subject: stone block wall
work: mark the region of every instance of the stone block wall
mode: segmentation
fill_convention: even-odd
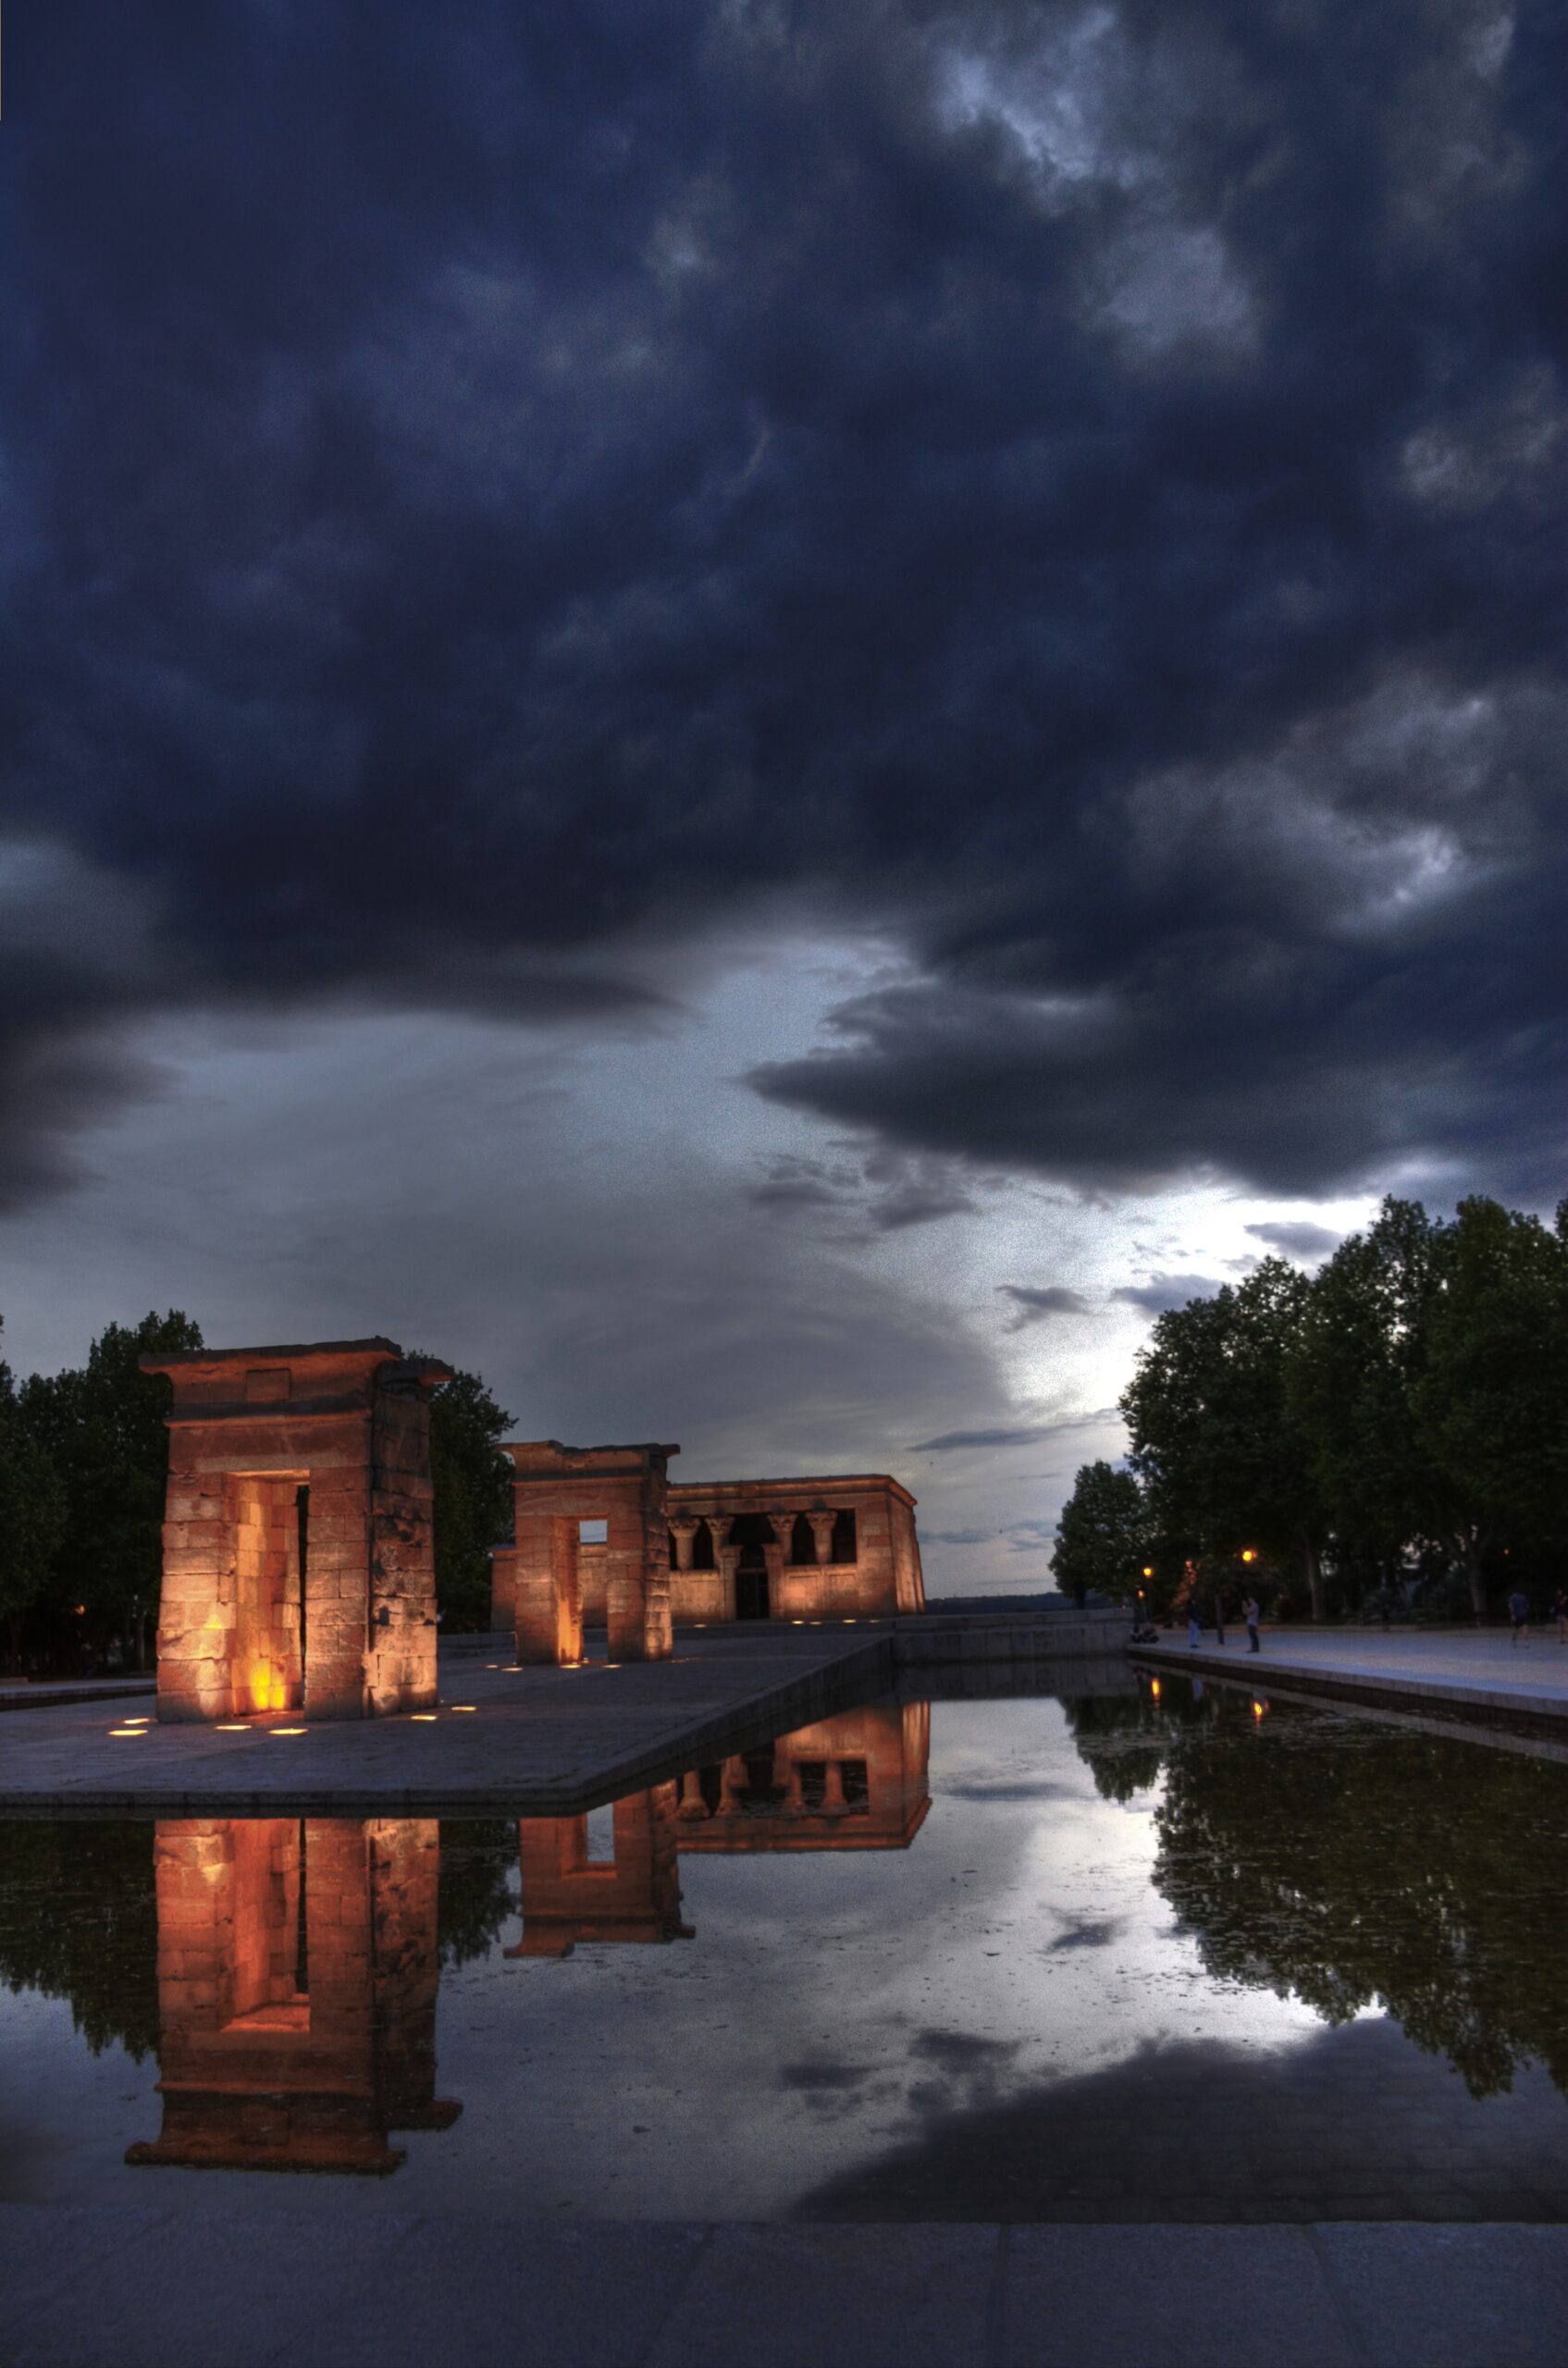
[[[142,1369],[166,1375],[174,1386],[158,1636],[158,1710],[160,1720],[205,1720],[298,1708],[313,1718],[356,1717],[426,1706],[436,1699],[436,1615],[428,1439],[428,1390],[450,1371],[430,1360],[406,1360],[393,1341],[375,1340],[146,1357]],[[302,1552],[298,1505],[306,1491]]]
[[[666,1465],[676,1447],[655,1443],[582,1449],[545,1441],[511,1443],[506,1449],[514,1465],[514,1542],[509,1563],[516,1650],[520,1663],[570,1664],[582,1657],[581,1523],[605,1522],[608,1533],[598,1566],[603,1570],[603,1610],[611,1661],[666,1659],[672,1648]]]

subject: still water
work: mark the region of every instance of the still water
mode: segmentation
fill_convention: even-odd
[[[725,2218],[1010,2219],[1568,2218],[1568,1766],[1507,1749],[1166,1679],[1162,1691],[869,1706],[580,1819],[482,1821],[282,1819],[0,1825],[0,2196],[36,2201],[258,2200],[327,2210]]]

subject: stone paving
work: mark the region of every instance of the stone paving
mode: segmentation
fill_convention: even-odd
[[[1407,2226],[1237,2228],[995,2226],[831,2227],[646,2222],[492,2222],[396,2215],[320,2220],[302,2201],[293,2209],[0,2207],[0,2358],[19,2368],[390,2368],[457,2360],[471,2368],[1560,2368],[1568,2299],[1568,2231],[1501,2225],[1466,2230]]]
[[[894,1672],[890,1626],[857,1623],[818,1629],[759,1625],[708,1636],[683,1634],[672,1660],[571,1669],[489,1667],[466,1654],[444,1670],[438,1712],[313,1724],[297,1713],[257,1718],[234,1728],[154,1724],[150,1702],[131,1711],[95,1702],[37,1710],[0,1727],[0,1815],[487,1814],[568,1814],[889,1689]]]
[[[1568,1645],[1560,1643],[1553,1629],[1539,1624],[1516,1646],[1507,1631],[1326,1630],[1264,1628],[1260,1654],[1250,1656],[1244,1628],[1228,1624],[1223,1649],[1207,1629],[1198,1650],[1190,1648],[1184,1632],[1163,1633],[1158,1645],[1134,1647],[1133,1659],[1149,1666],[1177,1664],[1202,1675],[1224,1675],[1260,1684],[1300,1681],[1303,1688],[1329,1696],[1426,1703],[1568,1722]]]

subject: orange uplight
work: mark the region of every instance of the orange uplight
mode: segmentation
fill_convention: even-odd
[[[1151,1689],[1153,1697],[1157,1701],[1161,1696],[1161,1681],[1156,1677],[1151,1681]]]
[[[79,1604],[75,1609],[75,1616],[80,1617],[85,1617],[86,1608],[84,1604]]]
[[[1153,1566],[1143,1566],[1142,1575],[1146,1579],[1152,1578],[1154,1574]]]
[[[469,1705],[450,1705],[449,1708],[455,1713],[472,1713],[475,1711],[476,1706]]]
[[[414,1722],[435,1722],[438,1717],[437,1713],[416,1713],[412,1715]]]
[[[265,1731],[274,1735],[285,1735],[290,1736],[304,1734],[308,1731],[304,1726],[285,1727],[272,1728]]]
[[[1241,1551],[1241,1559],[1244,1564],[1251,1564],[1257,1560],[1256,1549],[1247,1548]]]
[[[240,1732],[248,1733],[252,1731],[248,1723],[241,1721],[219,1722],[214,1730],[217,1732]]]
[[[251,1665],[247,1684],[252,1708],[257,1712],[287,1708],[287,1686],[282,1671],[268,1661],[258,1661]]]
[[[1267,1708],[1267,1703],[1254,1699],[1253,1703],[1253,1708],[1254,1719],[1261,1720],[1264,1716]]]
[[[142,1727],[123,1726],[112,1728],[107,1731],[112,1736],[121,1737],[142,1736],[149,1731]]]

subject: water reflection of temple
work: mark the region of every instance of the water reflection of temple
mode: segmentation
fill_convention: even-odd
[[[817,1721],[760,1748],[688,1771],[680,1785],[678,1848],[685,1853],[907,1848],[929,1809],[930,1708],[920,1704],[877,1704]]]
[[[159,1821],[155,1847],[163,2125],[158,2140],[130,2148],[129,2164],[387,2174],[405,2158],[390,2131],[450,2127],[462,2107],[435,2098],[439,1839],[436,1821],[270,1819]]]
[[[579,1942],[663,1942],[693,1937],[693,1928],[682,1920],[678,1854],[894,1849],[907,1847],[928,1811],[929,1705],[876,1705],[821,1720],[760,1747],[691,1770],[679,1781],[651,1787],[614,1803],[607,1855],[595,1856],[587,1816],[522,1819],[519,1830],[523,1935],[513,1958],[563,1957]]]

